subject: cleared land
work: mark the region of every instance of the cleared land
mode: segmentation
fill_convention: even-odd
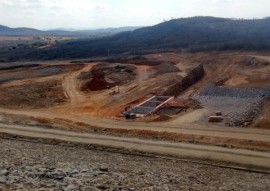
[[[3,82],[0,86],[0,91],[4,98],[13,101],[7,101],[0,108],[2,123],[31,124],[53,128],[61,128],[87,132],[95,132],[100,134],[115,135],[182,142],[197,143],[227,147],[231,147],[269,151],[270,137],[270,127],[264,126],[264,130],[255,128],[260,127],[256,119],[264,118],[269,119],[267,102],[261,103],[264,109],[260,109],[256,116],[252,116],[249,120],[248,128],[226,127],[226,123],[212,124],[207,122],[209,115],[221,109],[226,121],[230,111],[235,110],[241,112],[247,100],[242,100],[243,104],[230,95],[222,96],[227,104],[220,105],[224,100],[208,99],[209,104],[204,104],[202,100],[194,98],[207,87],[209,83],[226,88],[246,88],[245,94],[251,88],[258,88],[269,87],[270,75],[269,77],[270,65],[267,60],[267,56],[261,57],[253,56],[257,53],[209,53],[187,54],[166,53],[160,54],[146,55],[144,59],[132,59],[125,61],[109,63],[100,62],[84,63],[76,66],[68,61],[40,62],[33,68],[27,68],[9,69],[1,71],[0,79],[10,77],[9,82]],[[164,116],[155,115],[142,119],[128,121],[123,118],[122,114],[126,107],[131,107],[152,96],[162,94],[177,94],[175,101],[164,112]],[[45,76],[37,76],[25,79],[12,79],[19,72],[26,72],[38,70],[53,71],[63,64],[61,73],[53,72]],[[33,96],[41,100],[45,99],[44,92],[57,100],[51,104],[41,104],[38,109],[31,107]],[[198,68],[202,64],[206,73],[203,78],[197,78],[194,69]],[[94,90],[90,88],[86,90],[82,87],[95,87],[96,82],[102,84],[103,88]],[[49,83],[52,79],[57,80],[57,88],[51,88]],[[113,92],[117,84],[120,92]],[[21,96],[25,98],[24,104],[20,103]],[[34,90],[41,85],[42,92]],[[189,84],[187,88],[177,88],[182,85],[185,87]],[[187,104],[190,97],[194,100]],[[173,113],[170,109],[178,111]],[[32,84],[29,88],[26,84]],[[56,101],[61,97],[61,101]]]
[[[35,83],[30,83],[19,86],[7,87],[1,89],[0,96],[0,106],[3,107],[16,109],[23,108],[42,108],[51,107],[55,105],[58,105],[64,102],[66,98],[62,89],[62,81],[52,80],[50,81]]]

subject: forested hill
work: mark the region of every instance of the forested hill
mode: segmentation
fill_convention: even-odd
[[[249,20],[231,19],[208,17],[194,17],[190,18],[174,19],[154,26],[138,29],[134,31],[120,33],[113,36],[103,38],[88,40],[79,40],[62,43],[50,49],[40,50],[27,54],[28,58],[78,58],[96,56],[110,55],[126,53],[137,54],[152,51],[160,51],[177,50],[194,51],[217,50],[270,50],[270,18]]]

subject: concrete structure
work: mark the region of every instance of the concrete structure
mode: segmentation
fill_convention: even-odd
[[[221,116],[210,116],[208,120],[208,122],[218,123],[223,121],[224,118]]]
[[[152,97],[138,105],[125,112],[124,111],[124,116],[126,116],[126,118],[132,118],[129,116],[133,116],[135,115],[137,117],[144,117],[148,115],[152,114],[155,112],[171,100],[175,98],[168,96],[154,96]]]

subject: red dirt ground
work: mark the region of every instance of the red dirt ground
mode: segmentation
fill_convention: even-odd
[[[104,74],[95,74],[94,73],[93,78],[90,82],[88,82],[84,88],[86,88],[85,90],[98,91],[106,89],[111,89],[109,88],[113,87],[117,85],[114,83],[110,83],[106,82],[105,77],[104,79]]]

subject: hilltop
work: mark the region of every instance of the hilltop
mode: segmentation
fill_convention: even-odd
[[[34,59],[81,58],[97,56],[111,56],[123,54],[141,54],[154,52],[185,51],[195,52],[200,51],[209,51],[216,50],[220,51],[227,50],[251,50],[262,51],[270,49],[270,18],[249,20],[239,19],[232,19],[209,17],[192,17],[190,18],[183,18],[167,21],[154,26],[145,27],[132,31],[121,32],[114,35],[91,39],[81,39],[66,41],[44,49],[38,49],[34,48],[26,49],[18,49],[7,52],[0,52],[0,56],[3,58],[7,57],[11,60],[26,59]]]
[[[0,36],[52,36],[56,35],[65,36],[79,36],[98,35],[100,36],[105,35],[115,34],[117,33],[126,31],[130,31],[140,28],[138,27],[129,27],[109,28],[102,29],[84,30],[67,30],[63,29],[47,30],[40,30],[32,28],[23,27],[19,28],[13,28],[1,25],[0,26]]]

